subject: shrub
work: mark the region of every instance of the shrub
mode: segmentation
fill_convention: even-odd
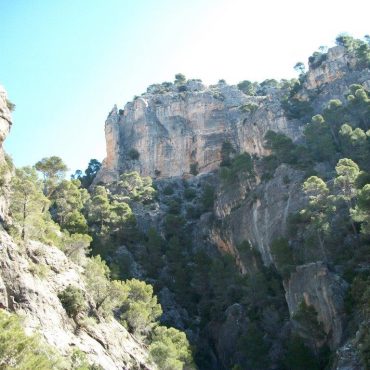
[[[249,178],[254,178],[254,169],[252,157],[247,153],[243,153],[233,158],[229,167],[220,167],[220,176],[223,181],[227,183],[232,183],[237,180],[242,176]]]
[[[212,186],[208,185],[207,184],[204,188],[202,197],[202,201],[203,207],[205,211],[209,211],[213,209],[215,195],[214,194],[214,189]]]
[[[273,256],[275,264],[279,272],[280,272],[284,275],[288,274],[293,268],[295,266],[291,247],[290,247],[287,239],[283,238],[277,238],[279,239],[274,239],[271,245],[271,252]]]
[[[191,164],[190,165],[190,173],[195,176],[199,173],[199,167],[198,162],[196,162]]]
[[[122,310],[123,312],[120,317],[123,324],[130,330],[135,333],[145,333],[149,331],[157,318],[162,314],[162,310],[160,304],[157,303],[157,297],[153,295],[153,287],[150,285],[136,279],[135,279],[125,281],[125,287],[127,291],[127,298],[123,303]]]
[[[254,103],[247,103],[249,104],[244,104],[239,107],[239,108],[242,112],[249,113],[253,113],[258,109],[258,105]]]
[[[49,267],[47,265],[36,263],[30,262],[29,269],[29,270],[34,276],[38,276],[41,279],[45,279],[48,275],[50,271]]]
[[[134,148],[133,148],[129,150],[128,155],[130,158],[130,159],[134,160],[138,160],[140,156],[140,153]]]
[[[185,199],[190,201],[196,197],[196,190],[192,188],[186,188],[184,191],[184,195]]]
[[[232,145],[229,141],[224,141],[221,148],[221,161],[220,166],[230,166],[231,164],[232,157],[235,155],[236,151]]]
[[[9,111],[13,112],[15,110],[16,106],[15,104],[10,101],[11,100],[6,99],[6,104],[9,110]]]
[[[78,314],[82,312],[86,309],[86,305],[84,297],[82,291],[78,288],[70,285],[57,295],[67,313],[68,316],[72,318],[76,318]]]
[[[164,226],[167,239],[168,238],[172,236],[177,235],[182,232],[182,228],[185,224],[185,220],[180,216],[172,215],[173,214],[168,214],[165,218],[164,222]]]
[[[166,195],[172,195],[174,194],[174,190],[173,186],[169,184],[169,185],[166,186],[163,190],[163,194]]]
[[[177,370],[181,370],[185,368],[192,368],[193,359],[189,343],[184,333],[174,328],[169,328],[162,326],[157,326],[154,330],[152,337],[152,341],[149,347],[150,356],[157,365],[159,369]]]
[[[243,93],[247,95],[252,96],[256,94],[256,84],[251,82],[252,81],[245,80],[237,84],[238,89],[242,91]]]
[[[34,369],[43,370],[67,368],[62,366],[62,361],[60,356],[42,343],[39,337],[35,335],[30,336],[26,335],[21,325],[21,321],[19,317],[13,314],[10,314],[0,308],[0,369],[17,369],[21,370]]]
[[[180,199],[171,199],[168,203],[168,213],[173,214],[180,214],[181,212],[181,203]]]

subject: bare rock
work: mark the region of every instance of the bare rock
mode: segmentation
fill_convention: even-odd
[[[295,272],[291,274],[289,280],[284,282],[284,286],[286,293],[286,298],[291,318],[295,313],[303,299],[307,305],[312,305],[317,312],[319,321],[322,322],[325,332],[331,336],[330,344],[335,349],[342,341],[344,312],[344,298],[347,287],[347,283],[337,275],[329,270],[323,262],[315,262],[302,265],[297,267]]]

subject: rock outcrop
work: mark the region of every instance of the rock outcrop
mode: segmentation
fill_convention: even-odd
[[[63,354],[68,354],[73,348],[77,348],[86,354],[89,362],[97,364],[107,370],[130,369],[155,369],[154,365],[149,363],[147,349],[122,327],[115,319],[107,320],[100,318],[99,322],[91,322],[78,328],[74,321],[68,317],[58,297],[58,293],[70,285],[74,286],[82,290],[89,300],[81,274],[83,269],[71,262],[59,249],[36,242],[30,242],[24,247],[20,247],[13,242],[7,233],[0,231],[0,302],[2,306],[24,317],[24,326],[27,332],[38,332],[44,337],[47,343],[55,347]]]
[[[5,154],[3,148],[3,143],[9,132],[12,125],[12,121],[10,109],[10,103],[7,97],[7,94],[3,87],[0,84],[0,183],[0,220],[8,222],[9,221],[8,216],[9,199],[8,195],[9,189],[8,189],[10,178],[10,171],[9,166],[6,160]]]
[[[336,274],[330,271],[324,263],[319,262],[298,266],[295,272],[292,273],[288,281],[283,284],[286,292],[286,299],[291,317],[293,317],[302,301],[304,301],[309,306],[313,306],[317,312],[319,321],[323,323],[325,332],[330,335],[331,341],[331,345],[334,349],[341,343],[343,331],[344,300],[347,287],[347,283]]]
[[[107,156],[97,177],[96,181],[108,182],[116,179],[121,172],[135,170],[141,174],[159,178],[179,176],[193,172],[208,172],[217,168],[221,160],[221,147],[224,142],[230,142],[237,152],[246,152],[263,156],[268,151],[263,147],[264,135],[268,130],[281,131],[294,139],[300,136],[299,127],[286,119],[278,100],[271,97],[255,97],[247,96],[236,87],[222,83],[207,87],[199,83],[195,87],[190,79],[184,86],[171,85],[165,92],[160,93],[149,88],[147,93],[126,104],[125,108],[118,111],[115,106],[107,118],[105,127],[107,147]]]

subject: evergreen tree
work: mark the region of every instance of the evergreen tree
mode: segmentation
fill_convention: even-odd
[[[35,239],[39,239],[43,236],[41,230],[45,229],[45,225],[48,221],[48,216],[45,211],[48,207],[49,202],[42,192],[42,184],[38,178],[35,168],[27,167],[16,170],[15,176],[13,177],[11,185],[11,201],[10,208],[17,233],[21,238],[22,240]]]
[[[68,169],[60,157],[54,156],[45,158],[36,163],[35,167],[37,171],[41,172],[43,174],[44,182],[44,192],[45,196],[50,197],[56,186],[65,176],[65,174]]]

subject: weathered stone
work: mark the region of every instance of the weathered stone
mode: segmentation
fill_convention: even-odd
[[[142,175],[149,175],[153,177],[163,177],[180,176],[191,173],[191,166],[197,167],[200,173],[208,172],[217,168],[221,160],[221,147],[224,142],[229,141],[237,151],[260,155],[268,153],[263,146],[264,136],[268,129],[283,132],[294,139],[300,136],[300,127],[288,122],[279,104],[267,97],[253,97],[247,96],[234,86],[222,84],[207,88],[198,83],[199,91],[192,86],[194,82],[189,82],[189,91],[182,92],[172,91],[161,94],[146,93],[132,102],[127,103],[121,115],[117,113],[116,106],[107,118],[105,129],[107,145],[107,156],[95,182],[102,181],[108,182],[117,178],[121,171],[136,170]],[[138,159],[130,158],[131,150],[135,150],[140,154]],[[256,111],[247,111],[246,104],[254,104]]]
[[[317,312],[319,321],[323,323],[325,332],[330,335],[330,344],[335,349],[342,341],[344,312],[344,297],[348,284],[336,274],[330,271],[323,262],[316,262],[298,266],[295,272],[291,274],[289,280],[284,282],[284,286],[286,293],[286,299],[291,317],[294,315],[303,300],[308,305],[312,305]]]
[[[26,332],[40,332],[45,339],[47,343],[57,348],[62,354],[66,354],[76,347],[85,353],[90,362],[98,364],[107,370],[130,369],[136,368],[151,369],[156,367],[149,364],[147,350],[134,338],[115,319],[105,320],[101,317],[99,323],[90,323],[84,328],[77,329],[75,322],[68,317],[58,297],[58,293],[71,284],[81,289],[88,300],[90,299],[82,278],[82,268],[72,263],[59,249],[36,242],[31,242],[23,249],[15,244],[6,232],[0,231],[0,258],[1,264],[0,287],[0,301],[4,306],[25,318],[24,325]],[[4,295],[4,290],[8,299]]]

